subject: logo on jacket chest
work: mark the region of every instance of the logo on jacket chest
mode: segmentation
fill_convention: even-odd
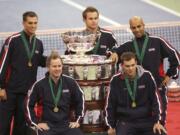
[[[63,89],[62,92],[65,93],[69,93],[69,89]]]
[[[38,54],[39,54],[39,50],[35,50],[35,53]]]
[[[140,85],[139,84],[138,89],[144,89],[145,87],[145,85]]]
[[[153,48],[150,48],[149,47],[148,52],[153,52],[157,49]]]
[[[100,48],[105,49],[108,47],[105,45],[101,45]]]

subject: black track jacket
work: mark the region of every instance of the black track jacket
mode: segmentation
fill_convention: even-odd
[[[58,103],[59,112],[53,112],[54,104],[53,99],[50,88],[49,81],[49,76],[47,75],[46,77],[40,80],[35,83],[30,91],[29,90],[28,97],[26,103],[26,114],[28,123],[35,126],[39,122],[35,114],[34,108],[36,103],[40,103],[42,106],[42,114],[40,123],[41,122],[48,122],[52,124],[58,124],[56,123],[67,124],[69,121],[69,116],[70,108],[72,105],[75,110],[76,120],[79,121],[79,120],[84,114],[84,96],[83,92],[75,80],[70,77],[63,75],[61,76],[62,80],[62,91],[60,99]],[[58,91],[55,88],[56,92],[55,93]]]
[[[150,72],[145,70],[140,66],[138,66],[137,69],[138,76],[137,85],[136,95],[135,99],[137,107],[133,108],[131,107],[132,102],[130,97],[128,93],[127,87],[126,87],[124,75],[121,73],[114,75],[110,83],[110,92],[109,92],[107,97],[106,114],[105,120],[107,125],[112,128],[116,128],[115,127],[117,120],[121,121],[130,122],[135,122],[139,121],[140,122],[147,121],[151,120],[156,122],[161,119],[160,112],[161,114],[161,106],[159,98],[155,81],[153,77]]]

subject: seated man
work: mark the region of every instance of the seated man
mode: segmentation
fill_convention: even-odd
[[[47,64],[48,72],[45,77],[38,81],[33,85],[31,90],[29,92],[27,101],[26,105],[26,109],[28,118],[27,120],[29,124],[35,126],[38,130],[38,134],[41,135],[73,135],[71,134],[78,135],[82,135],[82,133],[78,127],[80,126],[79,121],[82,116],[83,116],[84,106],[84,96],[83,92],[75,80],[70,77],[67,76],[62,74],[62,70],[63,64],[61,59],[57,52],[52,52],[50,56],[47,59]],[[34,108],[36,103],[41,103],[42,105],[42,116],[40,121],[38,121],[38,119],[35,114]],[[70,122],[69,117],[68,118],[70,111],[70,105],[71,107],[72,105],[75,110],[76,120],[75,122]]]
[[[131,52],[126,52],[121,55],[122,68],[122,72],[115,75],[112,79],[110,83],[110,92],[108,93],[107,100],[108,104],[106,106],[106,122],[109,127],[108,134],[111,135],[118,135],[155,135],[159,134],[166,133],[166,131],[162,125],[160,124],[161,120],[161,115],[160,117],[161,109],[160,102],[158,97],[156,84],[154,79],[149,71],[145,70],[140,66],[137,66],[137,62],[135,54]]]

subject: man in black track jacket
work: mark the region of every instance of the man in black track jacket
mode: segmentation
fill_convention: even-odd
[[[144,69],[149,70],[152,74],[155,79],[158,88],[162,99],[162,106],[163,110],[162,115],[162,124],[164,125],[166,121],[167,99],[166,92],[167,94],[167,89],[166,84],[169,82],[170,78],[174,78],[174,79],[178,78],[179,71],[178,67],[180,64],[180,59],[178,51],[176,50],[166,41],[163,38],[151,35],[150,35],[146,32],[145,31],[145,25],[142,18],[137,16],[135,16],[130,19],[129,24],[130,24],[130,28],[134,35],[135,36],[133,40],[125,42],[125,43],[121,45],[117,48],[113,48],[113,52],[117,52],[112,54],[111,56],[113,60],[120,58],[121,54],[124,52],[130,51],[136,53],[138,60],[138,64],[142,65]],[[165,58],[168,58],[169,66],[169,67],[166,73],[165,74],[163,62]]]
[[[101,29],[98,25],[99,19],[99,12],[96,8],[92,7],[87,7],[83,12],[82,14],[83,20],[86,26],[86,30],[85,30],[81,33],[87,33],[92,34],[92,33],[96,34],[100,34],[100,35],[96,40],[94,44],[95,44],[95,46],[93,50],[89,52],[85,53],[88,54],[92,54],[103,55],[107,55],[109,54],[109,50],[111,50],[114,45],[115,47],[117,43],[114,34],[113,35],[112,31],[102,28]],[[69,50],[66,50],[65,54],[71,54],[74,53]]]
[[[108,134],[113,135],[116,131],[116,135],[154,135],[162,132],[166,132],[165,128],[160,124],[161,118],[161,108],[156,85],[155,81],[153,77],[150,72],[137,65],[136,57],[134,53],[130,52],[126,52],[121,55],[122,65],[122,72],[118,73],[118,74],[113,76],[110,83],[110,90],[107,97],[106,114],[106,122],[109,127]]]
[[[48,72],[45,77],[35,83],[32,88],[29,92],[28,97],[26,104],[26,109],[28,118],[27,120],[29,124],[30,125],[35,126],[38,130],[39,135],[62,135],[60,134],[67,135],[82,135],[82,133],[78,127],[79,127],[79,121],[82,116],[83,116],[84,112],[84,96],[83,92],[75,80],[70,77],[67,76],[62,74],[62,70],[63,64],[61,59],[57,52],[52,52],[50,56],[47,58],[47,62]],[[42,115],[40,119],[39,120],[35,114],[34,108],[36,103],[42,105]],[[75,118],[76,118],[75,122],[70,122],[69,115],[71,105],[75,110]]]
[[[28,11],[23,14],[23,22],[24,30],[9,37],[5,42],[2,48],[0,55],[0,135],[9,135],[12,118],[14,115],[14,120],[13,135],[26,135],[26,128],[25,117],[23,109],[23,104],[28,90],[36,80],[38,66],[45,66],[46,59],[43,55],[43,46],[42,41],[37,38],[35,34],[37,28],[38,20],[38,16],[33,11]]]

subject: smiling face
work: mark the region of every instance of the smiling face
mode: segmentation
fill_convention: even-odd
[[[141,17],[135,16],[136,17],[132,17],[129,21],[130,28],[132,32],[136,38],[140,38],[144,35],[145,31],[145,26],[143,21]]]
[[[61,77],[63,65],[61,59],[59,58],[55,58],[57,59],[51,59],[48,67],[49,74],[51,78],[56,80],[59,79],[60,75]]]
[[[34,35],[37,29],[38,19],[37,17],[33,17],[27,16],[25,20],[23,21],[24,31],[29,35]]]

